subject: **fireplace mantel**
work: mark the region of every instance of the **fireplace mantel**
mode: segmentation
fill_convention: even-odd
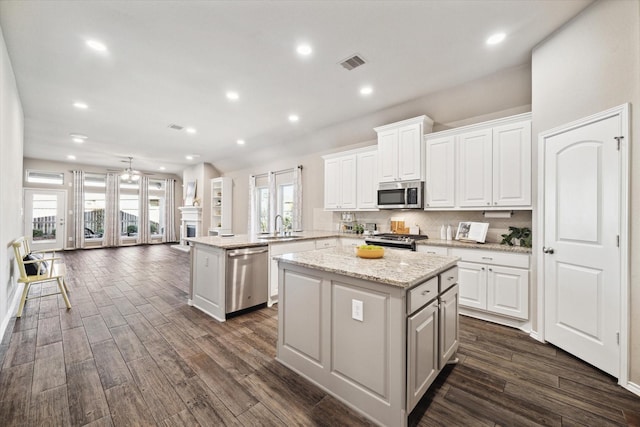
[[[202,207],[198,206],[184,206],[178,208],[181,213],[180,242],[180,245],[187,247],[187,243],[185,239],[187,238],[187,226],[195,226],[195,237],[202,237]]]

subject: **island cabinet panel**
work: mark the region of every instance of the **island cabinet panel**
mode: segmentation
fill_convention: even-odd
[[[413,409],[437,376],[439,372],[438,365],[439,361],[438,348],[438,301],[434,300],[431,304],[427,305],[408,319],[408,362],[409,366],[408,373],[408,410]]]
[[[290,271],[286,271],[284,277],[285,287],[287,285],[286,304],[281,305],[284,307],[283,342],[287,348],[317,363],[322,363],[320,351],[321,347],[322,316],[321,309],[321,292],[322,280],[316,277]]]
[[[332,370],[334,375],[338,375],[364,388],[370,392],[384,399],[388,398],[389,355],[387,350],[389,346],[388,328],[389,320],[389,295],[361,289],[357,289],[334,281],[332,295],[332,323],[335,329],[332,335]],[[362,304],[362,320],[354,319],[353,304]]]
[[[439,317],[440,321],[439,326],[439,344],[440,352],[438,365],[439,369],[443,369],[444,365],[455,355],[459,345],[459,297],[459,286],[455,285],[440,296]]]
[[[195,306],[201,310],[219,320],[224,321],[225,317],[225,250],[203,245],[196,245],[191,249],[192,263],[192,267],[191,298],[189,304]]]

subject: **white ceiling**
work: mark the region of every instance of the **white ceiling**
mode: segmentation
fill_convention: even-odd
[[[167,172],[179,173],[188,165],[208,161],[222,171],[242,169],[259,163],[258,152],[272,146],[280,150],[324,128],[530,61],[531,48],[587,6],[591,0],[351,1],[0,1],[0,22],[14,70],[25,115],[24,157],[65,161],[68,154],[75,154],[77,163],[122,168],[121,158],[134,156],[134,168],[156,172],[163,165]],[[338,63],[357,52],[368,64],[349,72]],[[483,41],[495,31],[504,31],[508,38],[501,45],[489,47]],[[295,53],[296,44],[303,41],[312,44],[314,54],[304,59]],[[85,45],[87,39],[97,39],[108,46],[107,53],[98,53]],[[167,128],[171,123],[197,128],[196,135]],[[69,133],[85,133],[89,138],[81,145],[72,142]],[[373,85],[374,93],[365,99],[358,92],[363,84]],[[228,90],[238,91],[241,99],[232,103],[224,97]],[[301,119],[292,125],[286,118],[294,111]],[[71,105],[80,100],[90,107],[80,111]],[[190,162],[184,157],[191,152],[201,156]],[[247,141],[243,147],[236,144],[238,137]]]

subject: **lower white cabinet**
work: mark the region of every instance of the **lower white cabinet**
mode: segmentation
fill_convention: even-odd
[[[529,271],[528,266],[529,256],[525,254],[496,253],[496,252],[451,249],[451,255],[459,256],[463,259],[458,263],[459,271],[460,301],[461,306],[526,320],[529,318]],[[468,262],[469,259],[484,262]]]
[[[442,369],[447,362],[453,357],[459,346],[459,286],[455,285],[445,292],[440,295],[439,314],[439,359],[438,363],[439,369]]]
[[[408,318],[408,332],[407,357],[409,366],[407,382],[408,390],[409,410],[413,408],[436,378],[439,372],[438,365],[439,360],[438,345],[438,318],[439,314],[438,307],[437,299]]]
[[[196,245],[191,248],[191,266],[192,270],[191,279],[191,298],[188,304],[196,307],[215,318],[224,321],[225,317],[225,250],[205,245]]]

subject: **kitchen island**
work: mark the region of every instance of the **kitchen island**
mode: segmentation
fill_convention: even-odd
[[[277,360],[317,385],[377,423],[388,426],[406,426],[408,415],[444,366],[456,353],[458,342],[458,318],[457,257],[424,254],[408,251],[387,249],[382,259],[363,259],[356,257],[353,249],[337,247],[278,256],[280,296],[278,326]]]

